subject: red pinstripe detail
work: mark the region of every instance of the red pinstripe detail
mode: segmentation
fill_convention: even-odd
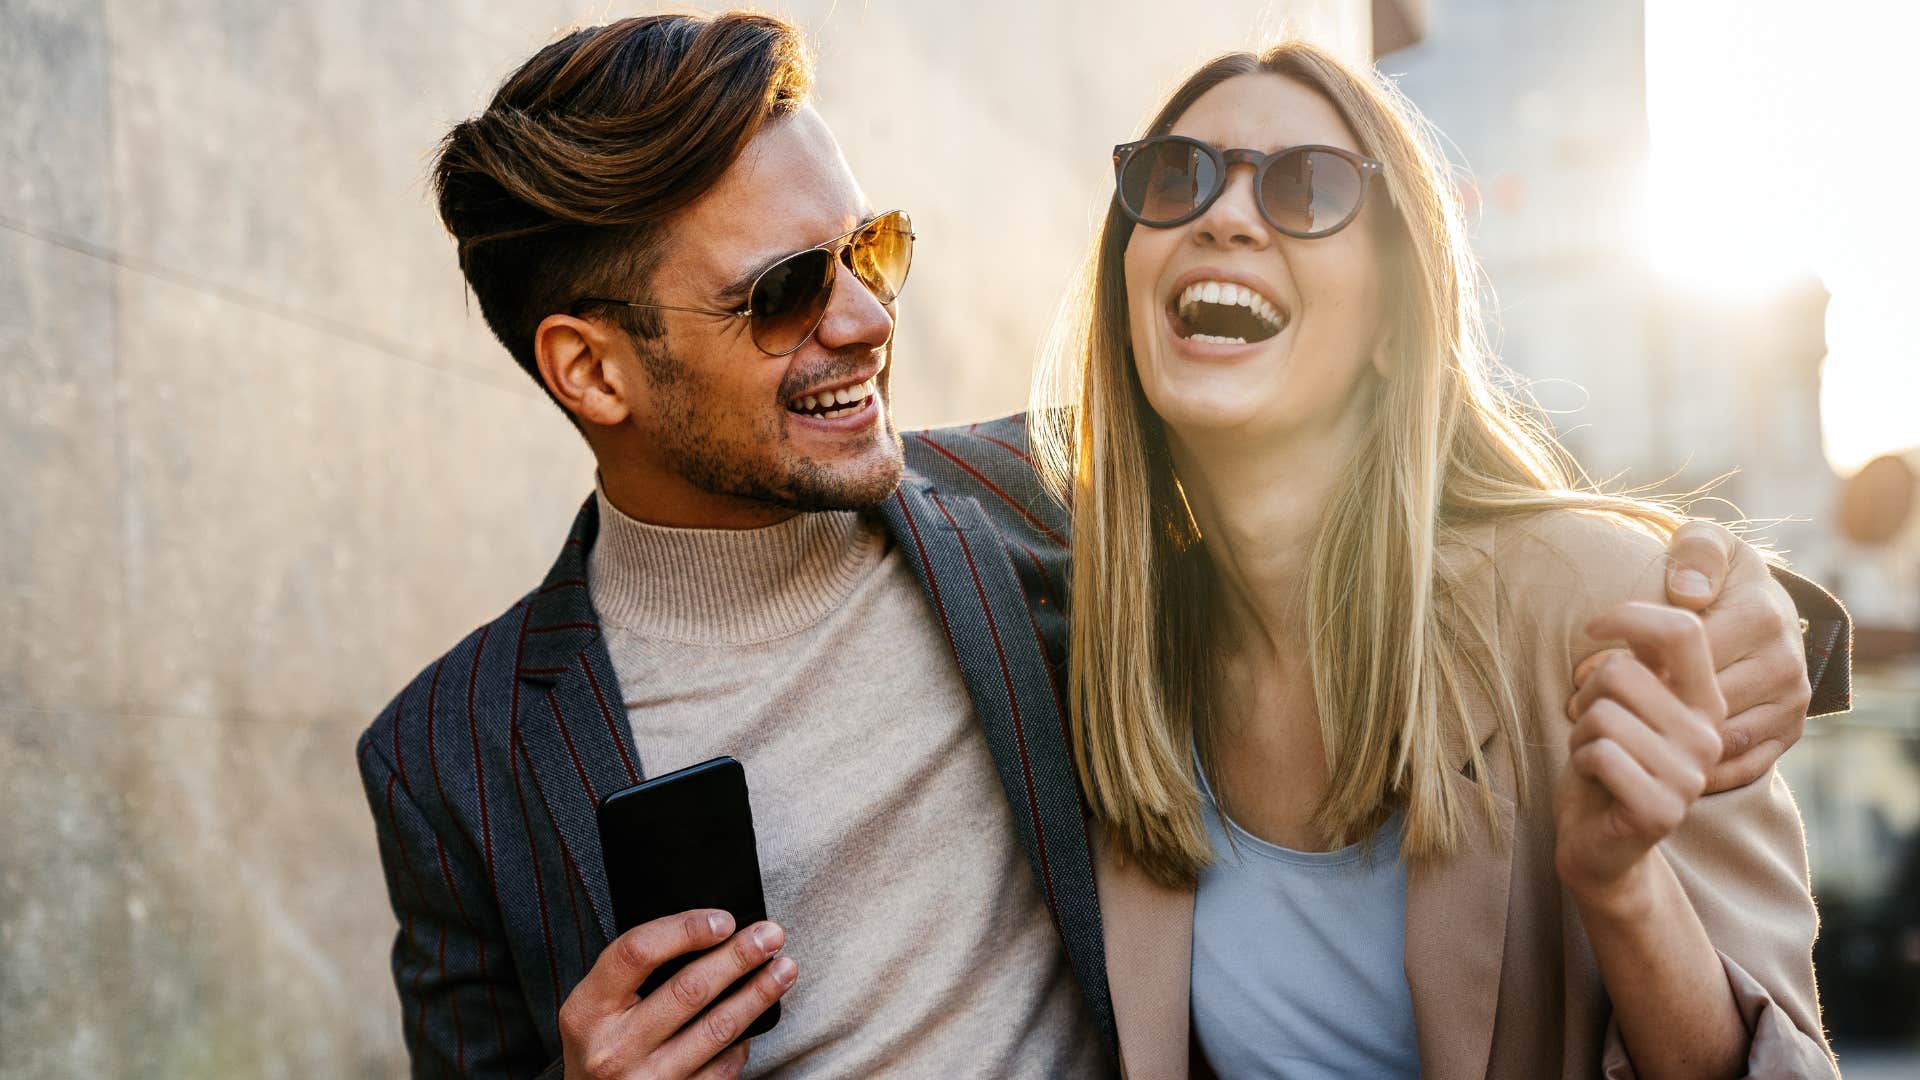
[[[926,582],[952,649],[958,658],[959,651],[939,590],[937,579],[926,552],[923,540],[910,506],[896,487],[894,498],[899,505],[912,533]]]
[[[392,747],[396,769],[402,789],[412,798],[412,792],[405,773],[404,757],[400,735],[400,731],[404,721],[404,712],[406,693],[404,690],[396,703],[395,719],[390,726]]]
[[[598,630],[597,624],[589,622],[574,622],[533,628],[529,633],[536,634],[545,634],[577,629]]]
[[[980,439],[990,442],[1005,449],[1026,464],[1031,465],[1032,461],[1030,456],[1013,445],[992,436],[976,435]]]
[[[426,722],[426,741],[428,749],[431,773],[434,779],[437,792],[443,805],[447,803],[437,764],[437,751],[434,730],[437,701],[437,687],[446,656],[442,656],[435,664],[430,683]]]
[[[595,930],[599,930],[599,915],[590,890],[572,855],[564,833],[558,825],[557,819],[547,798],[537,770],[533,770],[530,756],[522,738],[517,747],[518,751],[525,760],[539,802],[561,849],[564,865],[572,876],[578,878],[581,889],[595,922]],[[576,935],[580,932],[580,922],[577,904],[574,909]],[[582,969],[586,967],[583,943],[581,947]],[[572,889],[570,877],[569,882],[570,901]]]
[[[1059,602],[1058,593],[1049,574],[1035,552],[1025,544],[1017,544],[1031,561],[1039,575],[1046,594],[1045,602],[1051,602],[1058,608]]]
[[[1074,753],[1074,745],[1067,711],[1069,704],[1063,696],[1053,671],[1052,659],[1037,623],[1037,619],[1029,605],[1026,610],[1054,699],[1064,746],[1071,758]],[[1087,828],[1084,812],[1087,807],[1085,795],[1076,782],[1076,797],[1083,810],[1083,830]]]
[[[953,526],[973,579],[981,606],[995,647],[1014,724],[1030,813],[1032,818],[1050,915],[1058,926],[1059,920],[1053,880],[1045,842],[1044,823],[1040,814],[1024,730],[1024,724],[1003,645],[976,565],[964,534],[937,494],[929,493],[934,504]]]
[[[462,902],[452,880],[444,846],[436,834],[435,840],[437,855],[446,885],[464,922],[471,928],[471,921],[467,916]],[[457,1048],[457,1065],[464,1072],[464,1030],[459,1017],[457,993],[449,992],[447,998],[456,1030]],[[446,926],[442,923],[439,944],[439,957],[440,975],[443,986],[447,980],[445,956],[446,938]],[[482,979],[487,979],[484,942],[480,943],[479,955]]]
[[[426,902],[424,892],[412,867],[405,843],[401,837],[394,802],[394,793],[395,776],[389,774],[385,792],[386,806],[389,822],[394,834],[404,873],[416,896],[416,902],[422,904]],[[413,945],[413,911],[409,907],[403,919],[402,933]],[[411,984],[411,990],[417,1000],[419,980],[425,965],[415,971]],[[424,1030],[425,1004],[422,998],[419,1002],[418,1028]]]
[[[1067,541],[1024,506],[968,463],[922,432],[915,432],[914,436],[952,462],[1013,508],[1038,530],[1054,542],[1064,547]]]
[[[480,637],[473,654],[467,693],[467,712],[475,773],[475,781],[484,849],[484,860],[490,886],[497,897],[499,892],[494,870],[494,859],[490,828],[488,800],[486,796],[485,773],[477,731],[477,716],[475,710],[475,693],[478,667],[490,629],[490,626],[481,628]],[[526,623],[523,615],[523,631]]]
[[[550,984],[557,999],[559,990],[556,961],[554,957],[549,912],[537,859],[537,848],[526,807],[519,771],[519,764],[513,753],[514,744],[519,738],[520,716],[520,680],[516,677],[512,682],[509,735],[509,766],[513,781],[516,798],[525,831],[540,914],[545,955],[549,969]],[[520,667],[530,620],[532,604],[526,603],[523,617],[520,636],[516,646],[515,665],[516,670]]]
[[[1026,416],[1023,412],[1022,414],[1015,414],[1008,418],[1014,423],[1021,426],[1026,426],[1027,423]]]
[[[540,914],[544,947],[552,990],[556,1001],[560,996],[548,905],[544,891],[543,876],[540,872],[537,856],[538,845],[534,837],[521,783],[519,760],[513,756],[513,748],[520,740],[516,690],[516,707],[510,724],[509,743],[509,762],[514,782],[516,801],[519,807],[527,842]]]
[[[537,595],[543,595],[567,587],[587,587],[587,582],[583,579],[567,579],[551,583],[539,589]]]
[[[586,674],[606,723],[610,736],[619,752],[630,783],[639,783],[639,777],[633,762],[618,732],[616,722],[594,675],[586,652],[583,650],[578,654],[582,669]]]
[[[467,699],[467,710],[475,769],[475,777],[484,843],[484,859],[490,886],[495,896],[500,895],[495,877],[487,800],[485,794],[484,769],[479,747],[474,702],[478,663],[491,629],[489,625],[481,627],[470,675]],[[486,940],[480,935],[477,925],[468,914],[451,878],[443,845],[436,834],[436,845],[439,849],[443,875],[464,921],[476,941],[481,978],[485,982],[489,1004],[494,1018],[501,1047],[506,1047],[504,1019],[499,1009],[496,989],[488,973]],[[440,783],[436,757],[435,770],[436,785]],[[430,741],[430,757],[434,757],[433,745]],[[440,793],[444,805],[445,794],[443,789]],[[438,672],[436,668],[436,689]]]
[[[557,704],[557,699],[550,687],[547,692],[547,700],[583,788],[590,802],[597,806],[598,799],[590,779],[584,768],[563,715]]]

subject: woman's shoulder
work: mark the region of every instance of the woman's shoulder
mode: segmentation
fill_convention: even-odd
[[[1582,629],[1592,618],[1628,600],[1665,602],[1666,541],[1647,525],[1619,513],[1570,507],[1521,513],[1465,524],[1453,530],[1440,546],[1437,559],[1451,590],[1468,598],[1518,638],[1503,632],[1511,644],[1564,648],[1568,654],[1591,652],[1600,644],[1586,639]]]

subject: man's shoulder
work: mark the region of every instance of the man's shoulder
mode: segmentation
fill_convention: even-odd
[[[475,627],[444,653],[424,665],[386,705],[364,731],[359,740],[363,769],[368,754],[375,754],[392,770],[406,770],[405,749],[408,745],[426,746],[433,724],[454,721],[464,730],[468,725],[469,713],[484,707],[480,700],[517,678],[517,645],[527,620],[528,608],[536,594],[529,592],[491,620]]]
[[[1045,488],[1036,470],[1030,414],[1019,413],[983,422],[911,431],[904,436],[906,463],[911,472],[931,482],[938,491],[974,497],[996,526],[1064,546],[1068,528],[1068,511]]]

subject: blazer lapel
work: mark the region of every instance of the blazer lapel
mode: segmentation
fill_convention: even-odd
[[[1469,807],[1466,843],[1461,851],[1435,863],[1409,868],[1404,966],[1411,994],[1422,1077],[1432,1080],[1462,1080],[1486,1076],[1499,997],[1513,854],[1514,803],[1503,795],[1496,795],[1496,813],[1492,822],[1479,810],[1480,794],[1474,782],[1460,772],[1448,776],[1458,798]]]
[[[598,529],[596,502],[590,496],[582,508],[556,562],[533,598],[518,663],[516,767],[530,770],[533,790],[557,838],[559,867],[555,867],[570,899],[576,888],[583,894],[582,934],[589,939],[587,964],[616,935],[597,825],[598,800],[644,778],[617,679],[587,589],[586,562]]]
[[[1453,797],[1467,810],[1462,848],[1444,860],[1409,867],[1404,966],[1411,993],[1422,1076],[1434,1080],[1487,1076],[1500,988],[1515,845],[1514,770],[1509,753],[1487,755],[1494,793],[1492,818],[1482,811],[1482,793],[1469,774],[1473,745],[1485,751],[1499,729],[1498,714],[1486,689],[1468,677],[1462,689],[1470,733],[1450,726],[1442,733]],[[1495,573],[1478,571],[1489,553],[1467,546],[1443,546],[1437,555],[1458,585],[1439,599],[1452,610],[1454,626],[1492,651],[1502,647]]]
[[[1033,616],[999,535],[973,498],[942,493],[924,478],[910,472],[883,510],[888,526],[905,550],[954,651],[1049,912],[1063,940],[1069,962],[1086,993],[1094,1021],[1111,1047],[1115,1045],[1101,930],[1084,815],[1058,695]]]
[[[1096,832],[1095,867],[1102,922],[1107,943],[1106,962],[1118,1040],[1122,1076],[1131,1080],[1178,1080],[1188,1075],[1191,959],[1194,892],[1161,886],[1123,858]]]

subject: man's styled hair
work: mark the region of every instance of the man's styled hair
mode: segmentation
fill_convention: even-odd
[[[811,60],[797,28],[766,15],[732,12],[717,16],[663,15],[635,17],[576,31],[542,49],[504,81],[483,113],[453,126],[438,146],[432,177],[441,219],[457,242],[460,266],[489,326],[523,369],[542,385],[533,349],[539,322],[590,294],[645,301],[643,290],[662,253],[665,223],[711,188],[770,119],[787,114],[804,104],[811,86]],[[631,334],[655,338],[661,331],[655,314],[621,306],[605,311]]]

